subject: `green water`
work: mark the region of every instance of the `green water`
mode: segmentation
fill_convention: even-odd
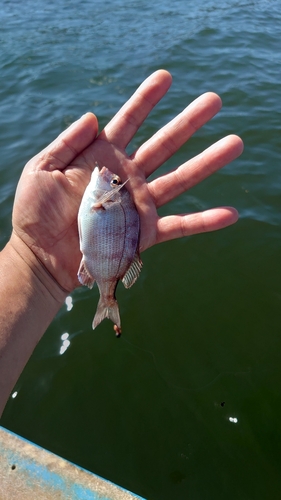
[[[53,139],[71,122],[88,110],[97,113],[101,128],[127,99],[143,79],[161,66],[171,71],[174,81],[172,88],[140,130],[130,147],[134,149],[202,92],[215,91],[222,97],[224,106],[220,114],[193,137],[161,170],[175,167],[230,132],[242,135],[246,149],[241,158],[161,210],[163,214],[195,211],[221,205],[233,205],[239,210],[240,220],[235,226],[219,232],[191,237],[154,247],[142,255],[144,266],[138,282],[129,291],[120,286],[118,292],[124,336],[116,340],[110,322],[105,322],[93,333],[91,326],[99,292],[80,289],[72,293],[73,309],[63,307],[42,339],[17,383],[1,420],[2,425],[64,457],[151,500],[279,499],[281,486],[281,349],[280,326],[281,298],[280,157],[281,108],[280,104],[281,30],[281,10],[279,1],[183,1],[151,3],[145,0],[128,4],[122,1],[48,2],[28,0],[24,2],[2,2],[0,44],[0,136],[1,158],[0,171],[1,245],[9,238],[14,190],[25,162]],[[66,333],[70,344],[61,350]]]

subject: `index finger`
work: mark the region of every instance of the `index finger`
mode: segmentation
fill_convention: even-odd
[[[149,113],[167,92],[170,87],[172,82],[172,78],[169,72],[165,70],[158,70],[148,77],[139,87],[132,96],[122,107],[106,126],[99,136],[101,139],[106,138],[111,143],[121,149],[125,149]]]

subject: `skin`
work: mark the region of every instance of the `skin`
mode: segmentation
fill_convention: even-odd
[[[237,211],[231,207],[214,208],[200,213],[174,215],[163,217],[158,217],[157,208],[194,186],[239,156],[244,148],[240,138],[234,135],[226,137],[171,172],[150,182],[145,179],[176,152],[194,133],[214,116],[221,108],[221,99],[214,93],[203,94],[129,156],[125,149],[142,123],[153,108],[167,92],[172,82],[171,76],[167,71],[159,70],[146,79],[99,135],[97,120],[93,114],[87,113],[65,131],[51,144],[28,162],[23,171],[17,188],[12,216],[13,230],[10,240],[0,254],[0,289],[2,305],[0,313],[0,414],[3,409],[13,387],[36,345],[64,301],[67,294],[78,286],[77,271],[81,260],[77,224],[77,215],[82,196],[96,162],[107,166],[124,180],[129,178],[126,186],[132,194],[140,216],[141,228],[140,250],[143,251],[156,244],[172,239],[203,232],[221,229],[236,222],[238,218]]]

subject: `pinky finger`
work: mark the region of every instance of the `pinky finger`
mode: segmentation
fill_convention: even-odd
[[[238,218],[238,212],[233,207],[221,207],[207,210],[199,213],[189,214],[184,214],[168,216],[159,219],[157,225],[157,239],[156,243],[164,242],[169,240],[200,233],[215,231],[224,228],[237,222]]]

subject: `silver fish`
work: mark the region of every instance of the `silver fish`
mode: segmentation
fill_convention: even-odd
[[[78,224],[80,243],[80,249],[83,255],[78,272],[78,278],[81,284],[92,288],[95,281],[99,287],[100,296],[96,313],[92,324],[93,330],[103,319],[108,318],[113,322],[116,335],[121,335],[121,325],[118,304],[115,295],[116,287],[120,279],[126,288],[130,288],[138,278],[142,265],[139,253],[139,243],[140,223],[138,213],[129,193],[124,185],[127,181],[122,183],[120,178],[105,167],[100,170],[97,166],[92,173],[90,182],[84,193],[78,215]]]

